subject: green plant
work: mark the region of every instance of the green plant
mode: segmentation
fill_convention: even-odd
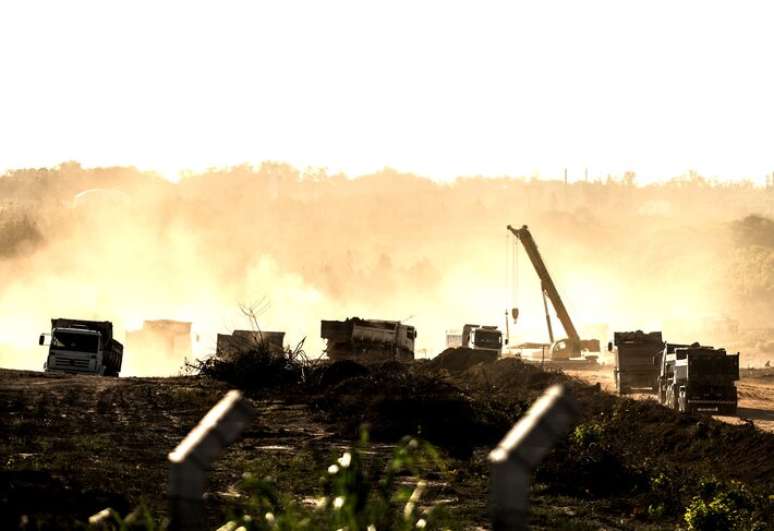
[[[132,529],[141,529],[147,531],[165,530],[169,524],[165,520],[157,521],[144,503],[137,508],[125,517],[122,517],[118,512],[111,508],[107,508],[91,516],[88,521],[88,529],[113,530],[117,530],[124,531]]]
[[[252,530],[320,528],[358,530],[386,529],[390,530],[427,529],[439,528],[445,521],[441,510],[423,508],[420,503],[428,487],[426,482],[418,478],[430,469],[443,470],[443,463],[436,449],[429,444],[414,438],[405,438],[386,464],[375,459],[370,463],[364,458],[368,443],[367,433],[362,430],[360,443],[347,450],[330,464],[320,482],[322,493],[311,505],[299,503],[289,496],[279,495],[273,482],[267,478],[260,479],[245,473],[240,489],[251,493],[241,515],[231,519],[222,529],[233,530],[241,527]]]
[[[729,500],[725,494],[721,494],[708,502],[700,497],[694,497],[691,503],[686,510],[684,518],[689,530],[711,531],[715,530],[722,531],[733,529],[738,527],[740,518],[734,504]]]
[[[604,435],[604,427],[598,422],[592,421],[578,425],[574,430],[571,436],[571,440],[573,444],[582,449],[589,449],[592,445],[601,443]]]
[[[699,485],[699,495],[693,497],[686,510],[683,518],[687,525],[689,530],[706,531],[741,529],[764,529],[765,525],[758,517],[756,509],[762,505],[761,501],[742,484],[736,481],[728,483],[723,483],[713,478],[704,478]]]
[[[656,521],[661,520],[667,516],[674,517],[678,517],[684,512],[684,507],[681,501],[681,478],[676,478],[674,472],[666,471],[658,471],[649,475],[643,485],[643,489],[645,492],[645,503],[647,503],[647,514],[649,519]]]

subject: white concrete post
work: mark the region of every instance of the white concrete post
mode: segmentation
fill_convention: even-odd
[[[491,475],[490,480],[490,508],[494,531],[527,529],[529,478],[531,472],[560,437],[566,434],[577,414],[577,406],[568,391],[562,385],[553,385],[530,408],[489,455]]]
[[[207,528],[203,501],[206,479],[206,473],[212,461],[221,453],[224,448],[236,440],[247,425],[254,413],[252,406],[244,399],[239,391],[231,390],[202,418],[199,423],[168,456],[170,464],[169,473],[168,494],[170,510],[170,527],[171,531],[186,530],[203,530]]]

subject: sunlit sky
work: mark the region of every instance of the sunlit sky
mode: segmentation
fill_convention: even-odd
[[[474,174],[557,177],[568,167],[570,178],[595,177],[635,170],[641,182],[676,176],[693,169],[708,177],[762,180],[774,167],[774,8],[767,2],[656,1],[476,2],[385,1],[227,2],[13,0],[0,2],[0,169],[47,166],[74,159],[88,166],[131,164],[173,177],[181,170],[274,160],[356,174],[391,167],[441,179]]]

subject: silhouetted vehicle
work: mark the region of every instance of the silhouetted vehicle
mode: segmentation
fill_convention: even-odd
[[[495,359],[501,355],[503,344],[503,336],[501,331],[495,326],[482,326],[475,324],[464,324],[461,339],[461,346],[469,349],[490,351],[496,355]]]
[[[50,335],[49,352],[44,367],[45,372],[55,372],[77,374],[91,374],[117,377],[121,369],[123,354],[123,345],[113,338],[113,324],[109,321],[95,321],[61,318],[55,318],[51,320],[52,326]],[[41,334],[38,344],[45,345],[46,334]]]
[[[658,382],[658,396],[661,403],[677,411],[693,413],[709,413],[735,415],[737,410],[737,390],[734,382],[739,379],[739,354],[727,354],[725,349],[699,345],[695,343],[689,346],[667,344],[664,348]]]
[[[579,335],[552,279],[543,261],[542,257],[534,240],[526,225],[517,229],[508,224],[507,229],[518,238],[525,250],[541,282],[547,327],[551,344],[549,351],[549,360],[568,360],[572,357],[580,357],[585,352],[600,353],[600,343],[598,339],[582,340]],[[555,341],[546,298],[550,301],[568,337]],[[512,308],[514,323],[518,315],[518,309]],[[589,356],[595,363],[597,356]]]
[[[354,317],[341,321],[332,321],[322,320],[321,325],[321,337],[327,340],[326,352],[329,359],[334,360],[348,359],[360,362],[372,362],[392,360],[403,361],[410,361],[414,359],[414,343],[417,336],[416,329],[412,326],[403,324],[399,321],[376,320]]]
[[[615,344],[615,364],[614,375],[617,392],[621,395],[636,393],[656,394],[658,389],[658,379],[661,367],[661,359],[664,349],[664,343],[661,331],[646,333],[639,330],[632,332],[614,332],[614,342],[608,345],[608,350],[612,350]]]

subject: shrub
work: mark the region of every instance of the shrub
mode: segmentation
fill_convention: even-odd
[[[258,342],[244,349],[233,352],[226,358],[215,356],[202,360],[197,360],[185,363],[184,372],[202,375],[227,382],[243,390],[252,390],[276,386],[282,386],[299,383],[304,379],[307,365],[304,353],[301,347],[303,342],[294,349],[289,348],[281,352],[274,351],[268,344]]]
[[[602,441],[604,433],[604,428],[600,423],[592,421],[578,425],[574,430],[571,436],[572,443],[579,448],[585,450],[589,450],[593,445],[598,444]]]
[[[725,495],[720,495],[707,502],[700,497],[695,497],[685,512],[684,519],[690,530],[711,531],[726,531],[732,529],[737,528],[739,521],[739,517],[735,508]]]
[[[699,495],[693,497],[686,510],[683,518],[687,525],[689,530],[706,531],[743,529],[747,530],[766,529],[766,524],[759,518],[758,509],[764,504],[742,484],[738,482],[722,483],[712,478],[701,480],[699,487]]]

